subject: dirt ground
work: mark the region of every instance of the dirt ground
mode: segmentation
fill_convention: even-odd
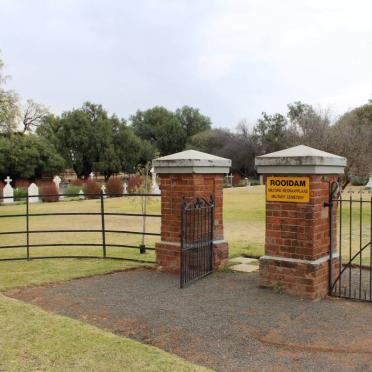
[[[32,303],[52,312],[75,318],[160,348],[183,357],[192,362],[210,367],[219,371],[276,370],[372,370],[372,304],[331,298],[318,302],[313,302],[258,288],[258,273],[216,273],[184,289],[178,289],[178,278],[150,270],[140,269],[130,271],[76,280],[55,285],[42,286],[8,292],[9,296]]]

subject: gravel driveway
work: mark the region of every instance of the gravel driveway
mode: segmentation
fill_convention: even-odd
[[[258,273],[216,273],[182,290],[178,289],[178,281],[176,277],[145,269],[140,269],[119,273],[76,280],[55,285],[43,286],[8,292],[9,296],[33,303],[47,310],[81,320],[171,352],[195,363],[211,367],[218,371],[269,370],[372,370],[372,304],[330,298],[316,303],[258,288]]]

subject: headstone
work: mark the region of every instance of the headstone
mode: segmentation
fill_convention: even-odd
[[[94,172],[91,172],[89,175],[90,179],[93,180],[95,175]]]
[[[6,184],[3,189],[3,198],[4,196],[3,203],[5,204],[9,204],[14,202],[14,191],[10,183],[11,181],[12,183],[12,179],[8,176],[4,181]]]
[[[160,194],[161,192],[156,180],[156,173],[154,172],[154,168],[151,168],[150,172],[152,175],[152,194]]]
[[[127,189],[128,187],[126,182],[124,182],[123,185],[123,194],[128,194],[128,190]]]
[[[31,183],[29,187],[28,186],[29,203],[36,203],[40,201],[39,198],[39,190],[38,186],[34,183]]]
[[[364,187],[367,188],[371,191],[372,191],[372,173],[369,177],[369,180],[366,186]]]
[[[103,192],[103,197],[106,198],[107,198],[106,191],[106,187],[107,186],[103,185],[101,187],[102,194]]]
[[[83,190],[80,190],[79,193],[79,199],[84,200],[85,198],[85,196]]]
[[[62,180],[61,179],[57,174],[55,177],[54,175],[53,182],[56,186],[58,194],[60,194],[60,184]],[[59,195],[59,200],[63,200],[64,198],[64,197],[62,194],[60,197]]]
[[[250,182],[248,178],[247,177],[245,178],[246,186],[250,186]]]

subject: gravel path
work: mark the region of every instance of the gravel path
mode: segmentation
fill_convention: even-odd
[[[161,348],[196,363],[222,371],[271,370],[372,370],[372,304],[355,302],[332,298],[317,302],[300,299],[258,288],[258,273],[216,273],[182,290],[178,288],[177,278],[154,271],[141,269],[76,280],[56,285],[44,286],[8,292],[7,295],[30,302],[50,311],[84,321],[112,331],[117,334],[126,336]]]

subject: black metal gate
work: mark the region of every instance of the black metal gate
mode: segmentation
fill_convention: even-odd
[[[332,272],[332,265],[330,265],[330,294],[334,296],[372,302],[372,198],[370,192],[362,188],[358,190],[350,188],[348,191],[342,190],[340,183],[332,183],[330,193],[330,247],[337,245],[338,263],[337,273]],[[335,257],[330,248],[330,263]],[[333,227],[337,226],[337,234],[334,234]],[[335,209],[336,205],[338,207],[336,216]]]
[[[213,198],[211,195],[210,202],[202,198],[198,198],[194,201],[188,203],[184,201],[181,208],[181,241],[180,264],[180,287],[182,288],[187,284],[199,279],[209,274],[213,271],[213,237],[214,215],[214,205]]]

